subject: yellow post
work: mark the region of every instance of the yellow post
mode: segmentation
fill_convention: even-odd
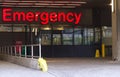
[[[104,59],[105,55],[105,44],[102,44],[102,56]]]
[[[44,72],[47,72],[48,68],[47,64],[45,59],[41,58],[39,58],[38,61],[39,68]]]
[[[99,49],[96,49],[95,58],[99,58],[100,56],[100,54]]]

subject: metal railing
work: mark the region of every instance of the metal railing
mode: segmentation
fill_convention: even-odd
[[[0,49],[0,54],[8,55],[21,57],[30,58],[41,58],[41,44],[33,44],[31,45],[20,45],[6,46],[1,46]]]

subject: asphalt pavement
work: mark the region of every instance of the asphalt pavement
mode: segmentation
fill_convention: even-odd
[[[49,59],[51,58],[47,59],[48,67],[48,72],[42,72],[41,70],[37,70],[29,68],[22,66],[7,62],[3,61],[0,61],[0,77],[119,77],[120,73],[119,75],[120,69],[120,62],[118,61],[112,61],[112,59],[102,59],[86,58],[57,58],[51,59],[53,58]]]

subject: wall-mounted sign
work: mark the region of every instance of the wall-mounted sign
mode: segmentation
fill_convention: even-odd
[[[66,22],[75,24],[79,24],[79,23],[81,19],[82,14],[80,11],[79,13],[73,12],[68,12],[66,13],[62,11],[63,12],[53,12],[55,11],[51,12],[44,11],[40,12],[42,11],[27,11],[27,12],[16,10],[18,11],[14,10],[12,9],[14,8],[2,8],[2,20],[3,22],[7,22],[7,23],[11,22],[15,23],[13,22],[19,22],[17,23],[22,22],[28,22],[30,23],[35,22],[39,22],[39,23],[44,25],[48,24],[52,22],[52,23],[61,22]]]

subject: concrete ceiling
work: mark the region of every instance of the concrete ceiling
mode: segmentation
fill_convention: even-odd
[[[0,6],[3,7],[41,7],[56,8],[69,8],[84,7],[90,8],[95,7],[104,7],[109,6],[109,5],[111,2],[111,0],[0,0]]]

